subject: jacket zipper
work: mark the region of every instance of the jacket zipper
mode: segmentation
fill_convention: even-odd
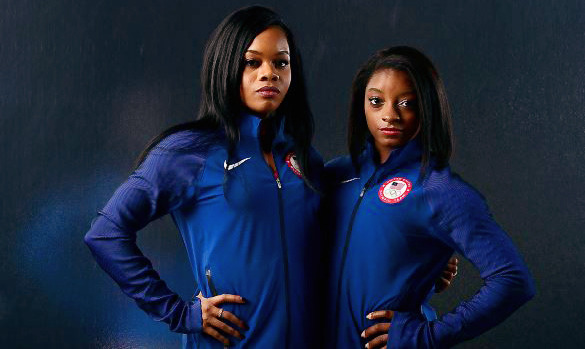
[[[208,282],[208,285],[212,294],[212,296],[217,296],[218,294],[217,289],[216,289],[212,279],[212,274],[210,269],[207,269],[205,274]]]
[[[289,346],[290,340],[290,326],[291,322],[290,313],[290,308],[289,283],[290,285],[289,277],[288,254],[288,250],[286,240],[285,228],[284,215],[284,208],[282,194],[282,185],[278,173],[275,169],[273,172],[277,186],[278,200],[280,224],[280,230],[282,249],[284,267],[285,281],[285,290],[286,312],[287,318],[286,341],[286,348],[290,347]]]
[[[218,294],[212,279],[212,274],[210,269],[206,269],[205,275],[211,292],[212,296],[217,296]],[[193,301],[196,299],[197,295],[198,294],[193,294],[191,301]]]
[[[377,172],[378,168],[376,169],[369,179],[367,181],[361,191],[352,211],[346,234],[339,273],[338,282],[336,304],[336,309],[335,320],[337,323],[334,330],[335,331],[334,344],[333,348],[337,346],[337,334],[339,327],[340,303],[340,299],[342,284],[342,278],[346,259],[354,221],[359,207],[367,190],[370,189],[371,182],[372,182]]]
[[[285,348],[289,348],[290,338],[290,326],[291,322],[290,309],[289,282],[288,249],[287,247],[285,231],[284,212],[284,208],[282,194],[282,184],[279,177],[278,171],[276,168],[276,163],[274,155],[272,154],[275,167],[274,170],[267,162],[267,166],[274,176],[277,187],[279,214],[279,218],[281,241],[283,260],[283,266],[285,277],[285,305],[287,321],[285,340]],[[260,153],[263,157],[263,151],[260,146]]]

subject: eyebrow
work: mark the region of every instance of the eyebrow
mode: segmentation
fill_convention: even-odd
[[[383,91],[377,88],[372,87],[367,90],[369,92],[375,92],[383,94]],[[399,95],[402,96],[409,94],[415,94],[416,96],[416,92],[414,90],[410,90],[405,92]]]
[[[374,88],[369,88],[368,91],[376,92],[380,93],[383,93],[380,89]]]
[[[290,53],[289,52],[285,50],[282,50],[278,52],[277,55],[286,54],[286,55],[290,55]],[[262,55],[262,53],[258,51],[254,50],[247,50],[246,52],[254,53],[255,54]]]

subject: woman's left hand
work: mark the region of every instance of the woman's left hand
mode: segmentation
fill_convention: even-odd
[[[381,348],[385,349],[388,339],[388,332],[391,325],[390,321],[393,317],[393,311],[389,310],[381,310],[372,312],[366,316],[369,320],[384,319],[388,319],[388,322],[378,323],[369,327],[361,333],[361,338],[371,338],[368,342],[365,347],[369,349],[376,348]]]

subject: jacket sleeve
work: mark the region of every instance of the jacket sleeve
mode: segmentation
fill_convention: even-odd
[[[193,302],[185,302],[162,281],[149,260],[142,253],[136,243],[136,232],[152,221],[180,207],[182,203],[194,197],[196,183],[203,167],[203,159],[197,155],[156,147],[150,153],[141,165],[116,191],[105,207],[101,210],[85,236],[85,241],[98,263],[120,287],[124,293],[136,301],[139,307],[155,320],[167,323],[172,331],[184,333],[201,331],[201,314],[200,303],[198,299]]]
[[[471,262],[479,271],[484,284],[472,298],[459,304],[454,310],[434,321],[426,321],[420,314],[405,312],[396,312],[389,333],[388,348],[447,348],[477,336],[500,323],[535,295],[535,288],[533,280],[526,266],[511,240],[493,219],[482,196],[457,177],[447,189],[430,193],[428,197],[435,223],[435,233],[438,238],[456,250]]]

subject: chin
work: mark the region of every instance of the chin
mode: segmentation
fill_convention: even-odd
[[[271,103],[272,104],[261,106],[263,107],[253,109],[254,112],[258,114],[265,115],[275,112],[278,106]]]
[[[407,142],[403,142],[396,140],[390,141],[386,140],[385,142],[380,142],[381,145],[391,150],[402,147],[402,146],[406,145]]]

